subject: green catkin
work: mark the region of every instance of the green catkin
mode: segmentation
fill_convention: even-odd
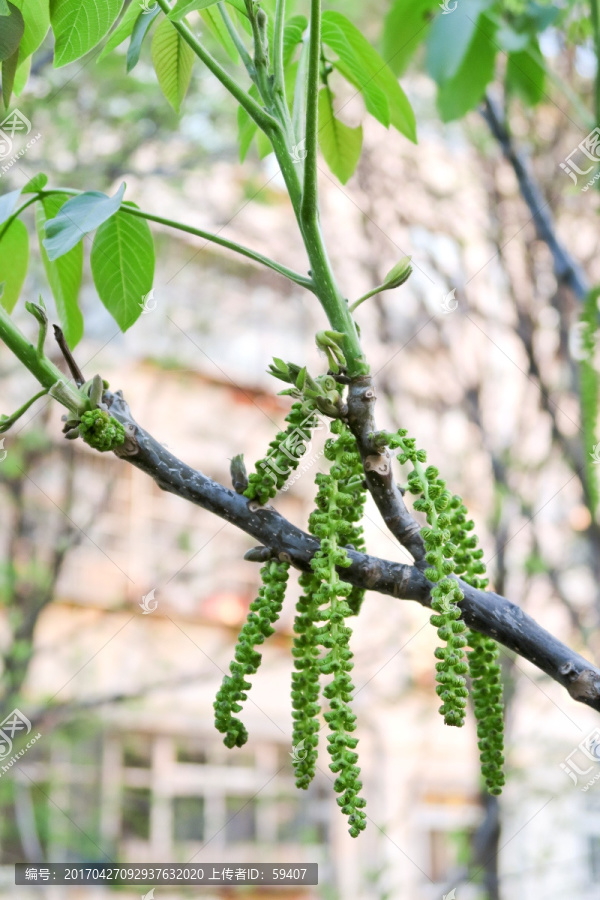
[[[316,578],[306,584],[313,620],[323,622],[309,637],[326,652],[316,661],[321,675],[333,676],[322,692],[329,703],[329,710],[323,714],[329,727],[328,750],[331,757],[330,768],[337,776],[333,789],[340,795],[337,801],[343,813],[348,816],[350,835],[356,837],[366,827],[365,800],[358,795],[362,786],[355,750],[359,740],[351,735],[356,727],[356,717],[349,706],[354,688],[350,675],[353,665],[349,642],[352,631],[344,622],[353,613],[347,601],[353,590],[352,585],[340,578],[336,567],[351,565],[344,547],[356,534],[355,514],[351,511],[362,488],[363,476],[356,472],[355,448],[354,439],[340,420],[332,422],[331,429],[339,438],[326,440],[324,455],[332,464],[328,474],[318,473],[315,479],[319,489],[316,500],[316,509],[309,518],[309,530],[321,540],[321,546],[311,561],[311,567]]]
[[[270,450],[266,457],[258,461],[254,472],[249,475],[247,487],[243,494],[249,499],[258,501],[263,506],[284,486],[290,475],[298,466],[303,456],[305,442],[310,439],[310,433],[319,424],[313,402],[304,400],[295,402],[285,420],[289,425],[284,431],[280,431],[269,444]],[[302,452],[298,452],[302,448]]]
[[[465,634],[466,628],[460,617],[459,603],[463,595],[456,581],[449,577],[455,570],[453,557],[456,547],[451,541],[450,522],[448,511],[450,496],[436,468],[431,466],[424,470],[423,465],[426,461],[425,451],[417,450],[415,439],[407,438],[405,429],[387,437],[390,448],[401,449],[398,458],[401,464],[410,462],[413,467],[408,479],[408,491],[417,496],[413,503],[414,508],[425,513],[429,527],[423,528],[421,532],[425,545],[428,567],[425,571],[426,577],[435,584],[432,594],[432,607],[431,624],[437,628],[438,636],[447,646],[435,648],[437,691],[442,703],[439,709],[447,725],[462,727],[464,723],[468,692],[465,677],[469,667],[463,650],[467,643]]]
[[[292,652],[294,667],[292,678],[293,735],[292,740],[294,749],[293,758],[297,788],[307,789],[315,774],[316,768],[319,725],[318,716],[320,711],[319,698],[319,679],[320,675],[316,620],[318,611],[313,598],[319,586],[319,581],[314,572],[302,574],[298,580],[303,591],[297,603]]]
[[[362,523],[366,498],[366,484],[364,480],[364,472],[360,455],[355,438],[349,430],[345,429],[338,437],[338,445],[342,453],[342,461],[347,468],[349,473],[346,478],[340,478],[338,482],[339,490],[351,497],[352,502],[346,505],[345,519],[348,525],[348,538],[346,544],[359,552],[367,552]],[[365,590],[354,586],[347,599],[352,615],[358,615],[365,595]]]
[[[319,726],[319,678],[320,674],[318,632],[319,607],[315,600],[320,581],[314,571],[300,576],[299,583],[304,590],[298,602],[294,627],[295,635],[292,651],[295,669],[292,675],[292,698],[294,723],[293,740],[295,751],[293,756],[297,787],[307,788],[315,773]],[[355,439],[346,428],[338,436],[336,446],[343,468],[338,471],[338,494],[343,495],[345,539],[357,550],[364,550],[365,545],[361,523],[365,494],[361,461]],[[365,592],[353,586],[347,600],[352,614],[357,614]],[[313,515],[308,526],[312,533],[319,527],[318,516]],[[318,511],[322,511],[324,497],[320,491],[317,499]]]
[[[467,630],[460,618],[459,604],[464,596],[456,581],[448,576],[453,573],[478,589],[484,589],[488,583],[482,550],[477,548],[477,537],[471,533],[475,523],[467,518],[467,510],[459,496],[450,496],[436,468],[431,466],[424,470],[426,452],[416,449],[416,441],[406,437],[406,430],[400,430],[396,435],[386,435],[389,447],[401,450],[397,457],[402,465],[410,461],[413,467],[408,479],[408,491],[418,496],[413,505],[415,509],[426,513],[428,526],[422,529],[428,567],[424,575],[436,583],[432,593],[433,614],[430,621],[438,630],[438,635],[447,645],[436,649],[437,691],[443,701],[440,711],[448,725],[462,725],[464,721],[467,691],[464,675],[468,670],[471,682],[482,773],[489,793],[500,794],[504,783],[503,764],[503,713],[501,671],[498,661],[499,648],[495,641],[471,629]],[[467,644],[471,648],[464,659],[463,649]]]
[[[248,738],[247,730],[241,721],[232,714],[242,711],[242,702],[247,699],[247,692],[252,686],[245,678],[257,672],[262,660],[261,655],[255,648],[274,632],[273,624],[278,620],[282,608],[289,571],[289,564],[270,559],[261,570],[262,585],[256,600],[251,603],[249,613],[239,635],[235,650],[235,659],[230,664],[230,675],[226,675],[218,692],[214,704],[216,729],[225,735],[224,744],[230,748],[243,746]]]
[[[480,753],[481,771],[490,794],[500,795],[505,781],[503,770],[504,758],[504,732],[501,669],[499,662],[499,646],[494,640],[470,628],[466,635],[471,650],[467,652],[474,711],[477,722],[478,746]],[[455,557],[460,559],[460,574],[464,581],[479,589],[485,589],[488,583],[485,573],[485,566],[482,561],[483,551],[477,548],[477,537],[468,533],[474,530],[474,522],[467,519],[467,509],[456,494],[451,501],[451,525],[452,539],[458,548]]]

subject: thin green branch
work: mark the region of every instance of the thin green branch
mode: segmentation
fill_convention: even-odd
[[[284,44],[283,40],[285,23],[285,0],[277,0],[274,24],[273,47],[273,85],[274,93],[278,95],[281,100],[285,101],[285,82],[283,60]]]
[[[362,296],[349,306],[349,311],[353,312],[365,301],[373,296],[387,289],[384,285],[379,285]]]
[[[37,201],[38,195],[34,194],[31,198],[26,201],[23,205],[9,216],[0,228],[0,241],[7,230],[15,219],[17,219],[25,209]]]
[[[12,414],[10,416],[2,415],[0,417],[0,434],[7,432],[30,407],[40,398],[48,394],[48,389],[44,388],[27,401]]]
[[[131,215],[171,227],[177,230],[203,238],[210,242],[231,250],[243,256],[261,264],[282,275],[293,282],[309,290],[314,291],[314,285],[312,280],[265,256],[244,246],[211,233],[189,226],[131,207],[122,206],[120,210]]]
[[[238,84],[212,55],[197,39],[185,23],[169,20],[197,56],[232,95],[259,127],[268,134],[272,129],[277,127],[277,121],[262,107]],[[171,8],[167,0],[156,0],[159,6],[168,17]]]
[[[251,79],[254,80],[255,76],[255,71],[253,62],[251,56],[243,42],[228,12],[224,2],[218,2],[217,7],[230,36]]]

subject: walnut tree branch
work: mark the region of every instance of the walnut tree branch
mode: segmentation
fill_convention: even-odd
[[[517,178],[521,194],[531,212],[539,238],[546,243],[553,257],[556,278],[571,288],[578,299],[583,301],[589,290],[587,280],[582,270],[563,245],[557,235],[554,223],[548,206],[523,157],[514,144],[506,123],[494,100],[487,94],[483,108],[482,114],[495,138],[498,142],[506,159],[511,165]]]
[[[273,507],[262,507],[180,461],[133,420],[128,406],[120,392],[107,392],[103,395],[112,415],[126,428],[126,441],[115,453],[152,477],[159,487],[201,507],[238,527],[299,569],[308,570],[311,558],[319,547],[318,540],[286,520]],[[531,662],[564,687],[574,699],[600,711],[600,670],[549,633],[514,603],[494,593],[478,590],[460,580],[464,596],[461,606],[464,620],[468,626],[493,637],[506,647]],[[397,563],[349,550],[351,566],[343,569],[343,578],[358,586],[398,598],[416,601],[429,608],[432,585],[417,566]]]

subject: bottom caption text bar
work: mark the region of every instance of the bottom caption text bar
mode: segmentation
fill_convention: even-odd
[[[318,885],[318,867],[316,863],[300,865],[288,864],[225,865],[221,864],[183,865],[138,865],[132,866],[112,864],[84,865],[54,864],[36,865],[16,863],[15,868],[15,885],[22,885],[170,885],[175,884],[198,885]]]

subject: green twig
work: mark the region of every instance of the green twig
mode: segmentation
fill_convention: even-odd
[[[39,354],[37,350],[15,324],[3,307],[0,304],[0,338],[11,351],[34,376],[41,386],[48,390],[59,381],[64,381],[65,376],[48,358]],[[74,403],[81,403],[81,397],[76,387],[65,384],[65,388],[72,394]]]
[[[283,41],[285,22],[285,0],[277,0],[274,24],[273,49],[273,89],[275,94],[278,94],[280,99],[285,101],[285,81],[283,63],[283,54],[284,48]]]
[[[37,393],[11,415],[7,416],[4,415],[0,416],[0,433],[4,433],[8,431],[23,414],[39,399],[43,396],[47,395],[49,389],[43,389]]]
[[[235,25],[228,12],[224,2],[218,2],[217,7],[230,36],[251,79],[254,80],[255,76],[255,71],[253,61],[236,28]]]
[[[119,211],[123,213],[148,220],[203,239],[209,242],[233,251],[270,269],[277,272],[291,281],[309,290],[314,291],[314,285],[312,280],[273,260],[236,242],[228,240],[210,232],[187,225],[168,218],[159,216],[134,207],[123,204]],[[19,216],[23,210],[33,202],[45,196],[58,195],[77,196],[83,192],[68,188],[58,188],[38,192],[31,200],[24,204],[7,220],[7,224]]]

